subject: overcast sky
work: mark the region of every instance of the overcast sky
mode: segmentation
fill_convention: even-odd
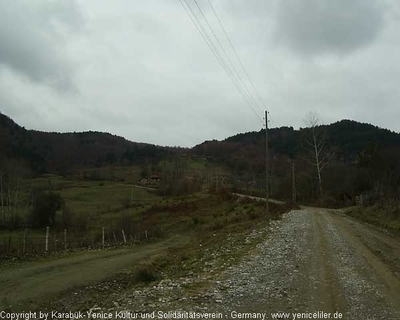
[[[166,145],[192,146],[210,139],[223,139],[236,133],[259,130],[263,124],[232,83],[203,39],[178,0],[37,0],[0,0],[0,111],[27,128],[48,131],[106,131],[134,141]],[[307,111],[318,111],[323,123],[331,123],[345,118],[373,124],[399,132],[400,113],[400,1],[389,0],[210,0],[254,84],[270,113],[270,126],[304,126],[303,120]],[[208,0],[197,1],[248,88],[256,96],[210,7]],[[197,15],[201,17],[194,0],[186,0]]]

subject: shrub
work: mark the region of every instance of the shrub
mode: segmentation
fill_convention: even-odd
[[[61,208],[64,203],[64,201],[59,193],[51,192],[41,192],[37,193],[34,202],[32,211],[31,216],[32,225],[35,227],[53,226],[55,223],[56,212],[61,209]]]
[[[193,224],[196,225],[200,224],[201,222],[199,218],[197,217],[193,217],[192,220]]]
[[[160,275],[157,269],[154,265],[150,264],[144,264],[139,267],[137,271],[136,280],[140,282],[149,283],[155,281],[160,278]]]
[[[88,228],[89,218],[89,217],[87,214],[81,213],[74,216],[72,223],[78,233],[82,234],[86,232]]]

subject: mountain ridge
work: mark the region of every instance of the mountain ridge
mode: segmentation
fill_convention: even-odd
[[[207,140],[191,148],[167,147],[152,144],[130,141],[123,137],[99,131],[68,132],[64,133],[29,130],[17,124],[12,118],[0,113],[0,148],[3,158],[21,158],[29,161],[33,170],[39,172],[58,172],[64,170],[68,167],[91,166],[98,166],[117,163],[124,164],[132,164],[156,162],[166,157],[184,153],[189,153],[196,156],[216,158],[234,170],[243,171],[251,167],[260,173],[264,167],[265,129],[236,134],[221,140]],[[374,142],[382,147],[387,147],[400,145],[400,134],[393,131],[370,124],[344,119],[328,125],[321,125],[317,127],[324,135],[327,142],[326,148],[336,147],[337,158],[346,163],[351,163],[370,144]],[[274,157],[284,156],[293,159],[303,151],[302,142],[308,128],[295,129],[290,126],[269,129],[269,144]]]
[[[28,162],[32,170],[39,173],[48,173],[69,171],[77,167],[94,166],[100,166],[120,162],[126,164],[130,164],[146,162],[153,162],[162,157],[170,153],[180,152],[180,148],[164,147],[143,143],[130,141],[122,137],[114,135],[110,133],[94,131],[74,132],[61,133],[57,132],[47,132],[36,130],[29,130],[19,125],[12,119],[0,112],[0,161],[8,158],[15,159],[22,159]]]

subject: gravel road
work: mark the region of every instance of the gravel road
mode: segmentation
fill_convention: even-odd
[[[303,208],[283,215],[282,219],[272,221],[266,226],[256,228],[244,236],[230,235],[225,242],[213,249],[204,247],[204,256],[198,263],[197,272],[189,271],[178,278],[165,275],[161,281],[134,289],[110,294],[106,302],[93,302],[91,311],[127,311],[131,312],[176,311],[221,312],[224,319],[272,319],[275,312],[287,312],[279,318],[294,319],[293,313],[302,313],[302,319],[328,319],[339,313],[343,316],[335,319],[400,320],[400,240],[377,228],[349,218],[339,211],[311,208]],[[87,253],[37,264],[27,263],[12,269],[2,269],[0,275],[0,308],[14,309],[19,301],[27,310],[37,304],[36,297],[57,293],[75,286],[98,281],[137,261],[142,261],[150,256],[164,251],[168,247],[180,245],[181,241],[139,248]],[[229,263],[239,251],[246,252],[239,262]],[[185,270],[185,260],[180,267]],[[313,312],[320,312],[315,318]],[[11,308],[9,301],[15,302]]]
[[[337,311],[343,314],[343,319],[400,319],[400,241],[375,228],[350,219],[338,213],[320,209],[307,209],[286,214],[281,221],[272,228],[270,238],[259,245],[257,253],[245,259],[226,273],[223,280],[218,281],[213,289],[218,291],[220,298],[214,303],[204,303],[196,308],[205,310],[222,309],[227,315],[232,310],[244,312],[266,312],[269,317],[272,312],[309,312],[322,311],[333,314]]]
[[[138,292],[135,299],[131,297],[118,303],[121,309],[149,311],[156,310],[172,310],[211,312],[220,311],[226,319],[232,319],[238,316],[231,311],[239,312],[250,317],[250,313],[265,313],[265,319],[271,319],[274,312],[287,312],[292,315],[287,319],[293,319],[292,313],[311,313],[321,311],[329,313],[332,319],[336,311],[342,314],[342,319],[377,319],[396,320],[400,319],[400,241],[379,229],[351,219],[343,215],[338,211],[309,208],[286,213],[280,221],[274,221],[263,234],[265,238],[252,253],[246,256],[242,261],[209,280],[212,284],[192,295],[186,295],[179,282],[171,280],[165,281],[146,291]],[[155,303],[148,304],[149,297],[156,297]]]

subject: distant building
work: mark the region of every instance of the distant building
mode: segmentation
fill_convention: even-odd
[[[161,181],[161,177],[158,175],[151,175],[147,178],[144,178],[139,181],[140,184],[145,185],[154,185],[152,186],[159,184]]]

